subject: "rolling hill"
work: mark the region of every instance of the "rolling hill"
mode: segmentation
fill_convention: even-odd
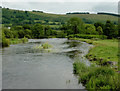
[[[77,17],[81,18],[84,22],[90,24],[94,24],[96,22],[100,22],[104,23],[107,21],[105,20],[109,20],[111,21],[115,24],[117,24],[118,20],[118,18],[119,17],[110,15],[98,14],[63,14],[65,15],[59,14],[53,14],[47,13],[36,11],[27,11],[15,10],[7,8],[2,8],[2,24],[10,24],[17,25],[28,24],[32,24],[39,23],[49,25],[57,25],[64,24],[69,18],[73,17]]]

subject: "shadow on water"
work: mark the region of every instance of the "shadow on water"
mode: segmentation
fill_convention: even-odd
[[[69,49],[69,51],[65,52],[66,56],[67,56],[72,59],[75,59],[73,58],[80,56],[78,55],[82,53],[82,52],[79,47],[83,44],[79,41],[75,40],[68,40],[62,44],[67,44],[69,46],[62,48],[65,49]]]
[[[65,55],[72,59],[74,59],[74,58],[79,56],[79,54],[83,53],[79,50],[73,50],[68,52],[64,53],[67,54]]]
[[[40,44],[42,42],[39,41],[37,42],[29,42],[29,44]]]
[[[68,44],[69,46],[67,48],[77,47],[81,45],[79,44],[83,44],[82,43],[75,40],[69,40],[63,43],[64,44]]]

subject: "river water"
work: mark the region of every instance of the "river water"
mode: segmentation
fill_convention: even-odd
[[[2,49],[2,88],[5,89],[84,89],[84,85],[83,87],[82,84],[78,84],[78,77],[73,74],[73,65],[74,61],[76,58],[83,61],[84,62],[89,65],[90,64],[88,60],[84,57],[88,52],[88,51],[91,46],[92,45],[86,44],[88,43],[72,40],[68,40],[64,38],[63,39],[55,38],[52,38],[48,39],[29,39],[29,42],[25,44],[10,45],[12,46],[5,48]],[[42,52],[38,50],[34,51],[33,46],[39,45],[45,43],[47,43],[53,46],[50,48],[50,52]]]

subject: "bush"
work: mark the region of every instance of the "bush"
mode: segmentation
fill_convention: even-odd
[[[87,66],[83,63],[79,62],[75,62],[73,65],[74,69],[74,73],[79,75],[80,77],[79,82],[80,82],[89,90],[93,89],[95,90],[99,89],[97,90],[104,89],[102,90],[106,89],[113,90],[118,90],[120,87],[118,79],[118,73],[117,73],[112,69],[108,67],[100,66],[102,67],[89,66]]]
[[[31,39],[31,36],[29,35],[25,35],[26,38]]]
[[[28,38],[25,37],[21,39],[22,43],[28,42]]]
[[[51,47],[53,47],[47,43],[43,43],[45,44],[42,44],[43,49],[47,49]]]
[[[74,35],[70,35],[69,34],[68,39],[73,38],[74,38]]]
[[[76,34],[74,35],[70,35],[69,34],[68,39],[71,38],[78,38],[91,39],[96,38],[103,39],[107,39],[107,36],[103,35],[92,35],[80,34]]]
[[[2,39],[2,47],[7,47],[11,44],[10,43],[9,39],[3,38]]]

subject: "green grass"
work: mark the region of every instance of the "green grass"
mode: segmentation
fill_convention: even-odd
[[[74,74],[77,74],[79,77],[79,82],[80,82],[85,86],[88,91],[91,90],[89,91],[94,90],[94,91],[101,90],[99,91],[107,89],[108,90],[116,90],[120,89],[120,87],[118,79],[118,73],[114,72],[116,71],[114,70],[109,67],[102,66],[98,67],[95,67],[95,65],[87,66],[83,63],[79,61],[75,61],[73,65],[74,69]]]
[[[118,40],[116,39],[107,39],[103,40],[99,39],[85,39],[75,38],[71,38],[69,39],[78,40],[89,43],[89,44],[93,44],[95,46],[91,48],[89,52],[86,56],[91,62],[92,60],[91,64],[92,64],[91,66],[87,66],[82,62],[78,61],[78,60],[74,62],[73,66],[74,70],[74,74],[77,74],[79,77],[79,82],[80,82],[85,86],[88,91],[90,90],[91,91],[91,90],[98,91],[96,90],[102,91],[100,90],[105,90],[105,89],[109,91],[109,90],[113,90],[118,91],[116,90],[120,89],[120,83],[118,78],[119,74],[118,72],[118,68],[116,69],[115,70],[113,65],[112,69],[108,64],[104,64],[107,63],[109,61],[118,62]],[[100,66],[95,66],[97,64]],[[102,61],[99,60],[103,59],[102,60]]]
[[[59,25],[48,25],[52,28],[59,28],[61,26]]]
[[[98,65],[105,66],[109,66],[116,70],[117,72],[118,70],[118,40],[116,39],[107,39],[103,40],[99,39],[95,40],[97,39],[85,39],[75,38],[71,38],[77,40],[78,40],[89,43],[89,44],[93,44],[94,46],[90,49],[88,54],[86,56],[90,62],[91,61],[92,63],[96,63]],[[110,63],[111,62],[113,63]]]
[[[94,48],[90,50],[88,55],[93,55],[99,58],[102,58],[108,61],[114,61],[118,62],[118,41],[116,40],[102,40],[94,41],[93,39],[93,44],[96,46]]]
[[[118,17],[109,15],[104,15],[90,14],[72,14],[68,15],[62,14],[64,15],[56,14],[44,13],[34,12],[30,12],[30,13],[38,15],[45,17],[49,20],[55,19],[59,18],[58,19],[60,18],[62,20],[67,20],[72,17],[78,17],[82,19],[84,20],[82,21],[87,21],[85,20],[89,21],[94,22],[94,23],[98,21],[104,23],[107,21],[105,20],[109,20],[113,22],[117,22],[118,21]],[[50,18],[47,18],[48,17]]]
[[[21,39],[15,38],[10,39],[10,44],[13,44],[24,43],[28,42],[28,38],[25,38],[25,37]]]
[[[16,23],[18,24],[22,24],[27,22],[28,23],[29,21],[33,21],[30,19],[33,19],[35,23],[36,22],[40,22],[45,23],[46,19],[47,20],[50,22],[55,22],[57,25],[59,22],[64,23],[72,17],[78,17],[82,19],[85,23],[93,24],[97,22],[100,22],[105,23],[107,19],[108,20],[109,20],[116,23],[118,22],[118,17],[110,15],[106,15],[90,14],[72,14],[68,15],[64,14],[57,14],[45,13],[35,12],[29,11],[27,12],[28,16],[27,17],[25,11],[11,9],[7,9],[3,8],[2,9],[3,13],[2,11],[4,17],[1,19],[6,22],[6,21],[11,23],[12,24],[16,24],[15,20],[14,22],[13,20],[17,19],[18,20],[20,19],[20,22]],[[24,16],[24,19],[21,20],[21,19],[22,18],[18,17],[18,15],[23,16]],[[11,17],[13,18],[9,19],[10,17],[8,16],[13,16]],[[16,12],[18,13],[13,13]],[[8,23],[3,23],[6,24]]]
[[[45,44],[40,45],[42,44],[38,45],[35,45],[33,46],[33,50],[37,52],[50,52],[51,50],[49,49],[53,46],[47,43],[43,43]]]
[[[75,38],[78,40],[86,42],[90,44],[93,44],[94,45],[93,49],[92,47],[88,54],[89,55],[93,55],[99,58],[102,58],[107,60],[112,61],[118,62],[118,40],[114,39],[107,39],[103,40],[97,39],[99,40],[89,39],[79,39]]]
[[[116,21],[117,23],[118,19],[116,16],[107,15],[103,15],[91,14],[70,14],[72,15],[68,15],[66,16],[73,17],[77,17],[88,20],[93,22],[100,21],[98,22],[103,22],[103,23],[107,20],[111,20],[112,22]]]

